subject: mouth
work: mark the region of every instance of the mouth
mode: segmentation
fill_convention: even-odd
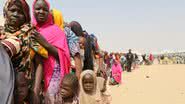
[[[93,88],[91,87],[85,87],[86,90],[91,90]]]
[[[41,20],[45,19],[45,16],[43,15],[38,15],[38,17],[37,18]]]
[[[17,21],[19,19],[15,17],[11,17],[11,19],[10,17],[11,21]]]

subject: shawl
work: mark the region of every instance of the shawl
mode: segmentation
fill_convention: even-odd
[[[53,20],[54,24],[56,24],[58,26],[63,30],[64,30],[64,20],[62,14],[59,10],[55,9],[52,9]]]

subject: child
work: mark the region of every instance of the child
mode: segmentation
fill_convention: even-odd
[[[73,74],[69,74],[65,75],[62,81],[61,85],[61,89],[58,94],[56,98],[55,104],[79,104],[78,96],[79,90],[79,85],[78,78]]]
[[[98,84],[97,81],[95,73],[91,70],[86,70],[81,73],[80,82],[80,104],[102,104],[101,95],[100,89]]]

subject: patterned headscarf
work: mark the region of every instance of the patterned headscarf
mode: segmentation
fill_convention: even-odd
[[[16,5],[16,2],[20,2],[22,7],[21,7],[25,16],[26,23],[29,23],[31,19],[30,16],[30,11],[29,6],[25,0],[7,0],[4,7],[3,12],[3,13],[6,20],[6,15],[8,14],[6,14],[8,10],[11,6]]]

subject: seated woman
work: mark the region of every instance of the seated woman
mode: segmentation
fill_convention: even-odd
[[[60,85],[60,83],[62,79],[66,73],[69,73],[70,63],[70,56],[66,37],[64,33],[58,26],[54,25],[53,21],[52,20],[52,16],[49,11],[50,11],[50,7],[49,3],[45,0],[35,0],[33,4],[33,15],[34,13],[33,20],[33,24],[38,32],[33,32],[33,38],[36,40],[48,51],[49,55],[47,59],[43,59],[44,77],[44,85],[45,99],[45,103],[48,104],[53,104],[55,100],[55,97],[59,89]]]
[[[14,75],[14,71],[12,65],[10,61],[10,59],[7,53],[4,49],[1,43],[0,44],[0,64],[1,68],[0,73],[0,80],[1,78],[0,85],[0,98],[1,104],[12,104],[13,95],[14,87],[14,82],[15,80]]]
[[[112,85],[116,85],[121,83],[122,73],[122,68],[120,63],[120,59],[119,56],[120,58],[119,54],[115,54],[115,59],[113,59],[112,71],[112,75],[110,76],[112,76],[110,82],[111,80],[110,84]]]

